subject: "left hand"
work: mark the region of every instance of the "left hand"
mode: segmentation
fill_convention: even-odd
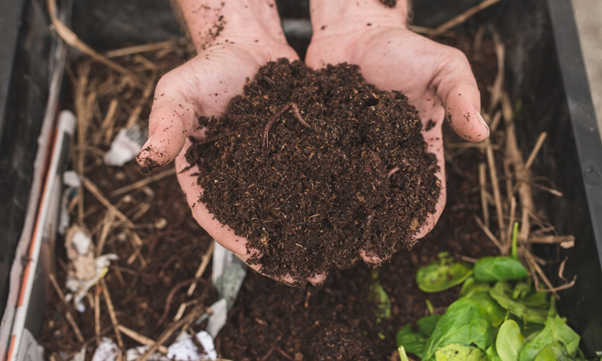
[[[441,180],[442,188],[435,214],[431,214],[415,235],[415,239],[421,239],[433,229],[443,210],[446,202],[445,165],[442,137],[442,123],[446,117],[456,133],[466,140],[478,143],[489,136],[489,129],[479,112],[481,107],[480,94],[468,60],[461,51],[435,42],[406,29],[404,10],[387,8],[375,0],[358,3],[342,2],[338,0],[322,1],[312,8],[312,19],[314,34],[306,56],[306,64],[316,69],[329,64],[347,63],[359,65],[362,74],[366,81],[385,91],[397,90],[403,92],[418,111],[423,122],[423,134],[430,152],[436,154],[440,171],[435,175]],[[362,251],[362,257],[366,263],[380,263],[381,260]],[[427,132],[424,128],[429,120],[435,121],[435,126]],[[404,6],[403,1],[399,1],[397,7]]]

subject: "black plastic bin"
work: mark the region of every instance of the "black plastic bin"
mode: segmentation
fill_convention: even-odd
[[[494,22],[507,46],[506,57],[506,86],[513,102],[522,101],[522,109],[516,120],[520,148],[528,155],[541,131],[548,131],[548,138],[533,166],[535,174],[547,176],[564,195],[563,199],[538,192],[536,203],[560,234],[570,234],[576,237],[575,248],[564,251],[569,258],[564,272],[567,277],[578,276],[576,286],[563,292],[558,304],[561,314],[567,316],[572,327],[582,335],[582,347],[589,358],[602,349],[602,232],[602,149],[570,0],[504,0],[470,19],[464,26],[473,32],[480,24]],[[165,0],[109,0],[105,1],[79,0],[74,3],[73,28],[92,47],[101,50],[179,37],[178,26]],[[15,138],[19,130],[28,129],[27,139],[31,145],[40,126],[36,123],[11,124],[23,118],[8,116],[32,110],[30,98],[21,98],[23,79],[19,67],[33,61],[30,50],[16,52],[12,65],[14,69],[8,93],[0,91],[0,106],[10,99],[13,110],[0,107],[0,147],[0,180],[0,214],[18,218],[25,210],[12,204],[26,204],[22,192],[14,192],[15,184],[6,180],[11,171],[10,164],[21,160],[22,154],[14,150],[20,145],[6,140]],[[413,0],[415,25],[434,27],[476,4],[481,0]],[[0,247],[0,262],[13,257],[17,233],[10,230],[7,223],[0,220]],[[294,18],[308,13],[308,0],[277,1],[280,11]],[[44,102],[47,95],[44,74],[30,79],[42,90],[35,95],[35,102]],[[22,38],[34,24],[25,19],[19,31]],[[40,9],[40,2],[28,0],[24,9]],[[7,275],[4,268],[0,266],[0,292]],[[6,203],[7,192],[11,192],[13,203]],[[32,158],[25,157],[22,164],[27,167]],[[566,254],[552,256],[563,260]],[[550,277],[555,280],[554,271],[550,269]],[[28,185],[25,177],[21,186]]]

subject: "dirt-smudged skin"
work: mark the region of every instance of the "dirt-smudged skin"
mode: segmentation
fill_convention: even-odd
[[[208,128],[207,139],[195,142],[187,154],[187,161],[200,167],[199,183],[205,191],[201,199],[218,220],[249,240],[248,246],[260,250],[261,258],[251,258],[250,262],[261,264],[263,272],[276,277],[289,273],[301,284],[308,277],[327,270],[333,265],[345,269],[359,259],[360,249],[383,260],[389,259],[399,241],[409,247],[413,245],[412,235],[434,209],[441,191],[434,173],[437,167],[435,156],[426,152],[426,144],[421,133],[422,123],[415,109],[401,92],[382,92],[364,81],[355,65],[339,64],[317,72],[300,63],[281,59],[261,68],[253,81],[247,83],[244,94],[233,99],[224,118],[201,118],[200,123]]]
[[[392,8],[396,6],[397,2],[397,0],[379,0],[382,4],[388,7]]]

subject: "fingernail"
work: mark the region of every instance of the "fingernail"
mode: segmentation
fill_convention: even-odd
[[[490,133],[490,129],[489,126],[484,119],[480,113],[481,112],[476,111],[478,121],[487,128],[488,132],[489,133]]]

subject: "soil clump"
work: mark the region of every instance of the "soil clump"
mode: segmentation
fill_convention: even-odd
[[[260,251],[249,259],[251,263],[261,264],[263,273],[274,278],[289,274],[301,285],[306,278],[329,270],[332,265],[342,268],[350,268],[359,258],[361,250],[384,261],[390,258],[399,242],[409,249],[414,243],[412,236],[435,208],[440,192],[440,183],[435,174],[437,167],[435,155],[427,153],[427,145],[421,133],[422,123],[416,110],[401,92],[383,92],[364,81],[357,66],[342,64],[315,71],[301,63],[280,59],[261,68],[253,81],[247,82],[243,95],[233,98],[223,118],[201,118],[200,123],[208,129],[206,139],[195,140],[186,155],[188,162],[200,166],[198,183],[205,189],[200,199],[219,221],[249,240],[248,248]]]
[[[396,6],[397,2],[397,0],[379,0],[382,4],[388,7],[392,8]]]

